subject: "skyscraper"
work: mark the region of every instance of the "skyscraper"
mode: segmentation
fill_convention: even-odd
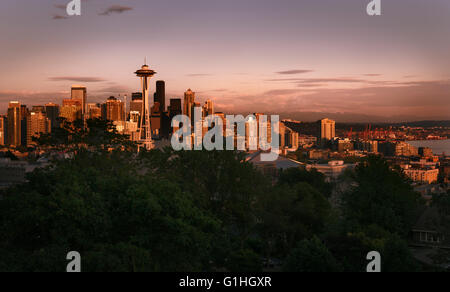
[[[2,115],[0,115],[0,146],[6,145],[7,143],[6,133],[7,121],[6,117]]]
[[[58,128],[59,127],[59,123],[58,121],[60,109],[59,105],[53,103],[49,103],[45,105],[45,112],[48,119],[50,120],[52,129]]]
[[[29,111],[26,105],[21,105],[21,111],[20,109],[21,115],[21,144],[22,146],[26,146],[27,144],[27,117],[29,113]]]
[[[166,98],[165,91],[165,82],[161,80],[160,80],[156,82],[156,89],[154,102],[157,103],[157,101],[160,105],[160,107],[159,108],[161,113],[165,111],[166,107],[166,101],[165,103]]]
[[[60,117],[65,119],[68,122],[72,123],[78,120],[82,119],[82,101],[78,99],[64,99],[63,101],[63,105],[60,110]]]
[[[9,103],[8,114],[8,144],[11,146],[17,147],[21,145],[21,119],[22,121],[21,114],[21,104],[18,102],[11,102]]]
[[[121,121],[125,121],[124,103],[116,98],[112,96],[110,97],[109,97],[105,104],[101,105],[103,106],[102,115],[103,119],[115,122]]]
[[[183,114],[187,116],[192,119],[193,114],[192,110],[195,102],[195,92],[194,92],[190,89],[189,89],[185,92],[184,97],[184,105]]]
[[[133,93],[132,95],[132,99],[130,103],[130,112],[139,112],[141,116],[142,115],[143,101],[142,97],[142,93]]]
[[[169,113],[170,119],[171,121],[175,116],[183,114],[182,113],[182,103],[181,99],[170,99]]]
[[[212,101],[211,100],[207,100],[205,103],[204,108],[204,114],[205,116],[214,115],[214,106]]]
[[[143,94],[140,92],[135,92],[137,93],[132,93],[132,101],[139,100],[141,100],[141,102],[143,98]]]
[[[90,120],[91,119],[101,119],[102,117],[102,112],[101,105],[92,103],[87,105],[87,114]]]
[[[38,111],[33,111],[28,114],[27,119],[27,144],[28,146],[33,144],[33,137],[39,137],[41,133],[42,134],[46,134],[51,132],[51,123],[49,119],[42,112]]]
[[[86,119],[87,103],[87,88],[83,86],[77,85],[73,85],[71,89],[71,99],[80,101],[81,107],[81,117],[84,121]]]
[[[35,105],[37,106],[32,106],[32,110],[30,111],[35,112],[40,112],[45,114],[45,106]]]
[[[151,108],[151,121],[152,135],[158,138],[160,138],[161,133],[162,119],[162,113],[160,108],[161,106],[159,102],[155,102],[153,106]]]
[[[335,132],[335,126],[336,122],[332,120],[328,119],[321,119],[323,120],[319,121],[320,127],[320,134],[319,138],[323,141],[330,140],[334,139],[336,137]]]
[[[152,133],[155,137],[160,138],[166,134],[165,132],[168,131],[167,125],[164,124],[164,118],[166,117],[165,112],[166,107],[165,102],[166,97],[165,94],[165,82],[161,80],[156,82],[156,90],[154,96],[154,104],[151,108],[151,117]],[[163,130],[164,127],[164,132]]]

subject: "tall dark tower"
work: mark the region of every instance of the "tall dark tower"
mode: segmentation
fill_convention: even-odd
[[[45,110],[47,118],[51,121],[51,128],[54,129],[59,127],[58,117],[59,117],[60,110],[59,105],[51,103],[49,103],[45,105]]]
[[[18,102],[11,102],[9,104],[7,120],[8,118],[8,132],[7,130],[8,137],[8,141],[7,141],[9,145],[17,147],[21,145],[22,143],[21,137],[22,129],[21,104]]]
[[[160,112],[164,112],[166,109],[166,104],[165,99],[166,101],[165,90],[165,82],[161,80],[156,82],[156,85],[155,102],[159,102],[160,106]]]
[[[141,79],[143,98],[142,111],[142,115],[140,123],[140,147],[144,147],[145,149],[150,150],[153,148],[152,134],[150,119],[149,93],[149,81],[156,73],[155,71],[150,69],[148,65],[144,64],[139,70],[134,73]]]

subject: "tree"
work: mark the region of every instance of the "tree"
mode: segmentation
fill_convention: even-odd
[[[291,249],[295,248],[297,243],[304,239],[308,239],[315,235],[323,232],[331,214],[331,206],[322,194],[307,183],[303,182],[292,186],[285,184],[278,186],[271,192],[266,194],[261,201],[260,212],[259,218],[262,220],[259,226],[261,233],[267,244],[266,251],[267,256],[279,256],[284,257]]]
[[[304,240],[299,243],[297,248],[293,250],[287,258],[284,268],[284,271],[289,272],[337,272],[341,271],[341,268],[333,256],[328,249],[316,236],[309,240]]]
[[[294,185],[301,182],[305,182],[309,184],[322,193],[327,198],[331,196],[332,190],[332,184],[326,182],[326,176],[314,169],[310,171],[300,168],[289,168],[291,169],[284,170],[281,174],[279,180],[279,184],[281,185],[283,184]]]
[[[415,192],[404,176],[396,171],[392,170],[386,161],[376,156],[371,156],[365,162],[360,164],[356,169],[355,180],[355,187],[351,190],[343,195],[344,211],[344,217],[355,225],[364,226],[375,224],[392,233],[396,233],[406,236],[415,222],[418,208],[421,204],[420,195]]]
[[[409,249],[407,242],[397,235],[391,235],[387,240],[384,246],[382,254],[382,272],[420,272],[420,267]]]
[[[139,175],[131,153],[123,152],[110,152],[112,153],[79,151],[74,159],[61,161],[51,168],[38,170],[30,175],[26,184],[9,189],[1,194],[0,207],[0,232],[2,236],[0,243],[3,264],[0,268],[10,271],[64,271],[66,263],[65,258],[68,251],[75,250],[82,254],[83,271],[200,271],[208,267],[213,243],[220,234],[220,222],[206,211],[196,206],[190,194],[185,192],[180,185],[167,180]]]

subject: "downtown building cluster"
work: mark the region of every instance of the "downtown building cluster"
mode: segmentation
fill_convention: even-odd
[[[72,85],[71,90],[71,98],[63,99],[61,104],[49,103],[44,105],[34,106],[31,109],[17,101],[10,102],[6,115],[0,117],[0,146],[6,146],[11,148],[28,147],[36,146],[32,139],[43,134],[49,134],[56,128],[61,127],[65,122],[72,123],[76,121],[85,121],[89,119],[100,119],[111,121],[118,132],[129,136],[131,141],[139,142],[141,138],[140,128],[141,120],[144,116],[144,101],[142,92],[131,93],[131,99],[126,95],[116,97],[111,96],[103,103],[90,103],[88,99],[87,88],[80,85]],[[236,144],[238,139],[236,128],[234,131],[227,128],[227,115],[222,112],[216,112],[213,102],[208,99],[203,104],[197,101],[195,92],[189,89],[184,93],[184,100],[177,98],[170,99],[167,106],[166,101],[166,84],[161,80],[156,82],[155,90],[149,113],[151,128],[151,135],[153,140],[160,140],[169,139],[176,129],[172,128],[171,122],[174,117],[182,114],[188,117],[192,122],[194,128],[194,113],[200,111],[201,115],[200,121],[201,135],[191,134],[192,144],[197,140],[202,139],[209,129],[205,124],[205,118],[214,115],[220,118],[223,124],[223,137],[233,136]],[[279,138],[280,146],[283,151],[289,150],[294,151],[299,147],[299,134],[280,122]],[[272,140],[271,123],[269,118],[266,135],[269,144]],[[250,136],[248,124],[246,127],[246,147],[248,150]],[[252,114],[258,123],[263,113]],[[259,142],[260,128],[255,135]]]
[[[103,103],[88,103],[87,87],[76,85],[71,87],[71,98],[62,100],[62,104],[49,103],[44,105],[34,106],[31,109],[17,101],[10,101],[6,115],[0,115],[0,146],[7,146],[13,148],[34,146],[33,137],[38,137],[42,134],[49,134],[56,128],[60,127],[65,122],[85,121],[89,119],[101,119],[113,122],[119,132],[123,134],[129,134],[131,139],[135,141],[139,140],[138,130],[143,113],[143,97],[141,92],[133,93],[128,104],[127,95],[122,98],[111,96]],[[169,138],[170,134],[170,119],[182,113],[182,99],[170,99],[170,105],[166,108],[165,81],[157,81],[155,94],[150,116],[151,120],[153,137],[157,139]]]

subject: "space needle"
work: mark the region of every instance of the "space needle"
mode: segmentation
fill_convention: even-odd
[[[141,68],[134,73],[139,77],[140,77],[142,86],[143,94],[142,115],[140,125],[139,148],[143,147],[147,150],[151,150],[153,148],[152,133],[150,120],[149,99],[148,100],[149,92],[149,82],[150,78],[154,76],[156,72],[150,69],[150,67],[145,63]]]

